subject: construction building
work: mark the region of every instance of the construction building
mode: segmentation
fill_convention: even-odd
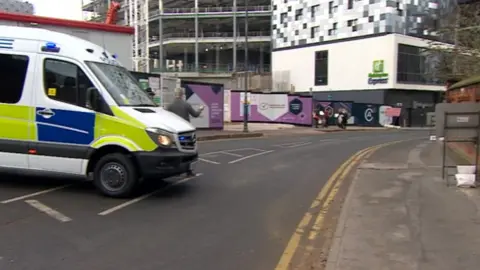
[[[34,14],[34,8],[33,4],[29,3],[28,1],[14,0],[0,0],[0,11],[15,13],[30,14],[30,15]]]
[[[133,45],[134,50],[133,54],[134,60],[137,64],[136,71],[162,73],[173,73],[178,77],[186,77],[190,78],[200,77],[204,79],[209,76],[214,81],[220,77],[230,79],[235,72],[241,72],[247,69],[254,73],[269,72],[270,67],[271,37],[271,21],[272,11],[269,0],[193,0],[118,0],[120,7],[117,16],[117,24],[133,26],[136,30]],[[94,0],[84,5],[84,13],[90,20],[99,21],[105,20],[111,0]],[[246,41],[248,42],[248,64],[245,68],[245,61],[244,52]],[[248,31],[246,35],[245,19],[248,15]]]

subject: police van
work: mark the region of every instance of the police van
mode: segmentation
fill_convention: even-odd
[[[25,172],[80,176],[92,181],[102,194],[113,197],[129,196],[142,180],[177,175],[187,172],[198,158],[195,128],[188,122],[156,105],[149,95],[142,90],[137,80],[105,48],[72,36],[43,29],[23,27],[0,26],[0,169]]]

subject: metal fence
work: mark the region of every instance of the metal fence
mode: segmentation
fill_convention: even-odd
[[[166,107],[173,102],[174,98],[174,89],[178,87],[180,87],[180,79],[171,77],[161,76],[160,79],[160,90],[158,94],[160,97],[160,105],[165,108]]]
[[[286,70],[284,71],[274,71],[272,74],[272,90],[276,92],[289,92],[294,91],[294,87],[291,83],[290,78],[290,71]]]

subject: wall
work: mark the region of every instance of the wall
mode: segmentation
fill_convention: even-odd
[[[387,89],[394,86],[391,76],[395,73],[396,68],[395,55],[395,39],[394,35],[386,35],[354,40],[348,40],[316,46],[286,50],[276,51],[272,53],[272,73],[290,71],[290,83],[295,86],[295,91],[309,91],[311,87],[313,91],[331,91]],[[324,86],[314,86],[315,52],[322,50],[329,50],[329,55],[328,72],[329,70],[328,85]],[[372,72],[373,64],[375,60],[384,60],[384,72],[389,74],[388,84],[368,85],[368,74]]]
[[[132,47],[132,35],[119,33],[103,32],[99,31],[87,30],[74,29],[61,27],[56,27],[52,26],[48,29],[76,36],[89,41],[96,44],[100,46],[105,46],[106,50],[113,54],[115,54],[118,56],[118,60],[129,70],[133,69],[133,63],[132,58],[133,54]]]
[[[107,51],[118,56],[118,60],[129,70],[133,69],[133,64],[132,57],[133,53],[132,48],[132,35],[127,34],[107,32],[91,30],[84,30],[76,28],[61,27],[59,26],[42,25],[37,27],[74,36],[87,40],[95,44],[106,48]],[[29,27],[35,27],[28,23],[7,21],[0,21],[0,25],[5,25]]]
[[[309,97],[305,97],[293,95],[281,94],[271,94],[247,93],[249,122],[283,123],[311,126],[312,122],[312,99]],[[244,116],[244,93],[242,92],[231,91],[230,96],[230,102],[231,122],[242,121]]]
[[[192,105],[196,109],[204,105],[204,109],[199,117],[190,119],[191,123],[197,128],[223,129],[224,117],[224,89],[222,84],[210,84],[194,82],[182,81],[181,86],[185,88],[185,95],[186,101]]]
[[[318,92],[314,92],[312,97],[316,100],[321,100],[344,101],[349,101],[361,103],[383,104],[385,100],[385,92],[388,90],[371,90],[367,91],[363,90],[353,90],[351,91],[340,91]]]
[[[386,35],[371,36],[360,39],[347,39],[331,42],[327,42],[322,45],[308,46],[301,48],[295,48],[287,50],[277,50],[272,53],[272,71],[274,80],[273,84],[275,86],[276,74],[285,73],[289,73],[289,81],[294,87],[296,92],[305,92],[311,89],[313,92],[320,91],[341,91],[364,90],[395,89],[399,89],[433,91],[443,91],[445,87],[436,85],[402,84],[396,83],[397,77],[397,55],[399,43],[420,47],[424,47],[428,46],[428,42],[422,39],[398,34],[384,34]],[[324,86],[314,86],[315,58],[315,51],[328,50],[329,54],[328,73],[328,85]],[[378,84],[374,85],[368,84],[368,74],[373,72],[373,60],[384,60],[384,73],[388,73],[388,82],[384,84]],[[342,97],[334,100],[353,100],[350,98],[346,98]],[[372,102],[363,99],[361,102]],[[375,94],[378,98],[381,96]]]

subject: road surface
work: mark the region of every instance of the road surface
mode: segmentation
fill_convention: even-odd
[[[200,175],[191,179],[170,179],[148,184],[138,197],[130,200],[109,199],[99,196],[89,183],[73,183],[59,179],[28,178],[17,176],[1,176],[0,185],[0,269],[17,270],[83,270],[87,269],[104,270],[156,270],[160,269],[259,270],[275,269],[295,229],[309,207],[332,173],[351,155],[364,148],[386,142],[422,137],[426,138],[428,133],[420,131],[378,131],[374,132],[351,132],[305,136],[293,136],[205,142],[200,144],[201,160],[197,164],[197,171]]]

